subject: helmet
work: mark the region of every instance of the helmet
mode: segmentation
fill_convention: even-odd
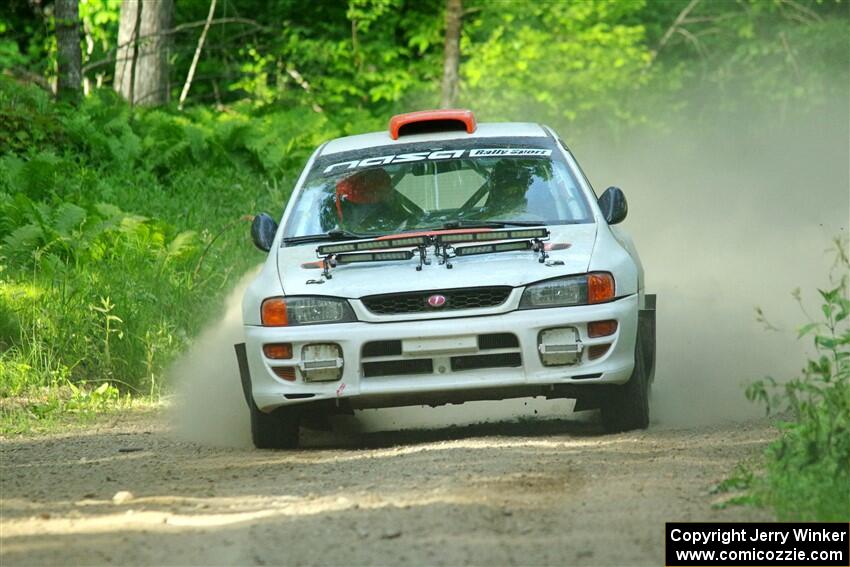
[[[392,190],[391,178],[387,172],[382,169],[372,169],[359,172],[338,181],[336,185],[336,208],[339,219],[343,220],[343,203],[351,203],[357,205],[370,205],[384,202],[390,197]]]

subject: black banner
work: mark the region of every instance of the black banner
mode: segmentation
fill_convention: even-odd
[[[665,564],[669,567],[724,566],[780,566],[845,567],[850,566],[850,524],[842,523],[667,523],[665,535]]]

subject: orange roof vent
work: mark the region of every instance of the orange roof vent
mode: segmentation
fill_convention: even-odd
[[[389,132],[392,139],[397,140],[400,136],[435,132],[464,130],[468,133],[473,133],[477,127],[475,117],[472,111],[464,109],[441,109],[439,110],[426,110],[396,115],[391,118],[389,124]]]

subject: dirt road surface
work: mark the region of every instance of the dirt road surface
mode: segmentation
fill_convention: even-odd
[[[449,565],[662,565],[664,521],[769,520],[767,512],[738,507],[713,509],[718,497],[709,491],[741,461],[755,457],[776,433],[765,421],[685,429],[654,427],[648,431],[606,436],[593,423],[569,420],[490,424],[425,431],[367,434],[347,438],[307,435],[306,449],[290,452],[211,448],[173,440],[159,418],[126,418],[84,432],[2,441],[2,565],[75,564],[230,565],[314,564]]]

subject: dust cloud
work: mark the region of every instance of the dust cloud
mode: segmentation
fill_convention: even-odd
[[[253,270],[244,276],[227,298],[223,316],[203,332],[193,343],[189,350],[174,363],[167,374],[176,391],[170,407],[170,421],[174,426],[174,435],[180,439],[216,446],[246,447],[251,445],[249,415],[243,394],[233,345],[244,341],[242,323],[241,300],[245,290],[259,270]]]
[[[642,132],[618,143],[591,140],[573,145],[598,193],[609,185],[620,185],[629,200],[629,216],[623,225],[633,236],[645,267],[647,291],[658,294],[657,329],[657,370],[653,396],[654,421],[662,424],[686,425],[757,416],[761,410],[744,400],[744,384],[768,375],[783,380],[797,375],[804,364],[808,343],[796,341],[796,329],[807,320],[790,295],[800,287],[807,312],[815,315],[820,312],[816,288],[825,288],[834,256],[827,252],[835,236],[847,237],[850,212],[850,132],[847,99],[809,114],[792,118],[758,108],[742,118],[719,115],[702,128],[684,121],[664,133]],[[776,330],[768,330],[755,319],[755,306],[761,307]]]
[[[760,109],[733,118],[718,112],[717,119],[675,123],[663,132],[648,129],[619,140],[593,138],[571,139],[569,129],[556,127],[578,157],[599,195],[609,184],[623,187],[631,209],[623,227],[633,235],[645,268],[647,292],[658,294],[656,379],[653,391],[653,421],[656,426],[687,426],[759,416],[761,409],[747,402],[742,391],[748,382],[769,375],[779,378],[793,377],[803,365],[807,345],[796,340],[795,330],[805,319],[791,297],[792,289],[801,288],[809,313],[818,313],[816,288],[825,286],[832,259],[827,250],[833,237],[847,234],[850,211],[850,133],[846,100],[807,115],[791,118]],[[228,299],[225,317],[201,336],[172,370],[179,392],[175,415],[179,437],[217,445],[250,445],[248,419],[231,344],[241,341],[240,297],[251,276],[245,278]],[[400,408],[356,412],[356,419],[337,422],[347,432],[446,426],[527,417],[586,419],[588,414],[570,415],[573,401],[536,399],[470,403],[459,406]],[[761,307],[777,330],[769,331],[755,319],[755,306]]]

